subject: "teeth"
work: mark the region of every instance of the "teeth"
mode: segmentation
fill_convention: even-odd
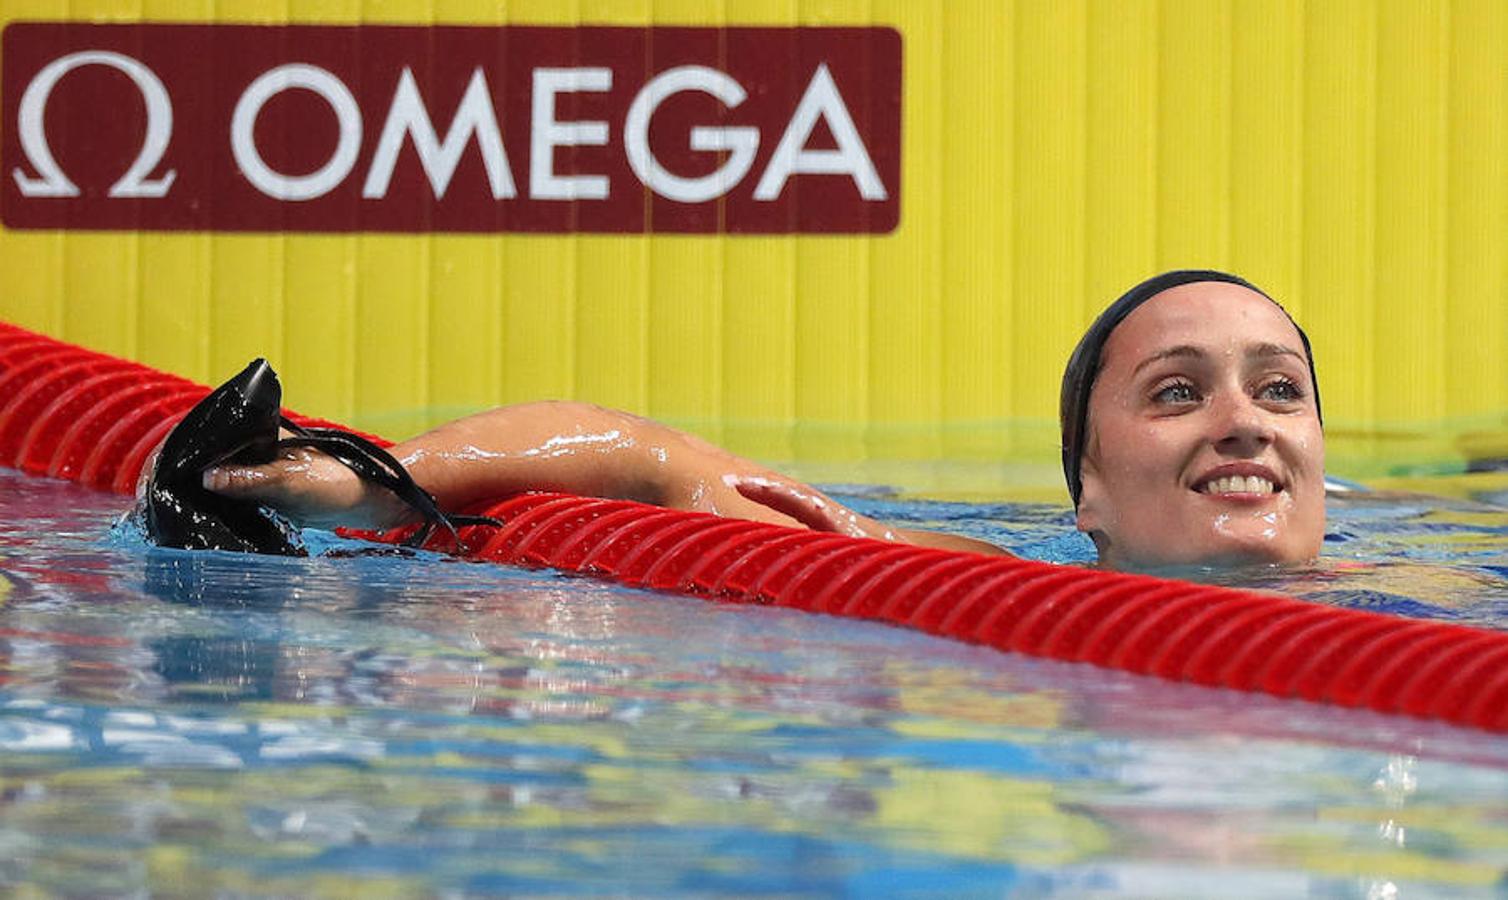
[[[1237,493],[1268,494],[1274,492],[1274,486],[1272,482],[1258,476],[1229,476],[1211,480],[1203,485],[1202,492],[1210,494],[1233,494]]]

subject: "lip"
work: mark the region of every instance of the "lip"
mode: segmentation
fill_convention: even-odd
[[[1247,461],[1224,464],[1205,471],[1191,482],[1190,489],[1201,496],[1217,500],[1260,501],[1269,499],[1277,496],[1286,490],[1286,485],[1271,468],[1261,464]],[[1252,493],[1212,494],[1199,490],[1200,486],[1217,479],[1231,477],[1251,477],[1258,477],[1273,483],[1275,490],[1271,493]]]

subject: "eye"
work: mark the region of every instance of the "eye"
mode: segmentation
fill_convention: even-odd
[[[1199,402],[1200,398],[1196,386],[1190,382],[1180,380],[1163,385],[1155,391],[1152,398],[1153,402],[1162,405],[1185,405]]]
[[[1303,399],[1304,394],[1301,388],[1293,381],[1285,377],[1273,380],[1263,385],[1258,392],[1258,398],[1266,401],[1280,403],[1294,403]]]

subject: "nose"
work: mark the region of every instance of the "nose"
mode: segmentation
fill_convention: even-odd
[[[1254,456],[1274,441],[1275,433],[1270,414],[1242,391],[1228,391],[1214,404],[1213,439],[1216,448],[1225,454],[1244,457]]]

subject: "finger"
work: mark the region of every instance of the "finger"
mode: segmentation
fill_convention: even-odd
[[[861,515],[815,490],[798,483],[786,482],[756,476],[739,478],[732,482],[736,490],[745,498],[791,517],[814,530],[888,541],[902,540],[895,531],[885,524]]]
[[[249,464],[228,462],[206,469],[202,477],[205,489],[234,496],[247,496],[259,499],[275,499],[279,494],[292,490],[298,481],[308,475],[313,474],[323,460],[321,456],[301,447],[284,447],[279,450],[277,459],[269,463]]]
[[[833,505],[815,491],[803,490],[794,485],[760,477],[743,477],[734,481],[733,485],[740,495],[751,501],[794,519],[812,530],[848,533],[839,517],[834,515]]]
[[[231,464],[212,467],[204,470],[202,477],[203,486],[210,491],[235,497],[262,496],[275,489],[282,480],[282,471],[274,466],[248,466]]]

